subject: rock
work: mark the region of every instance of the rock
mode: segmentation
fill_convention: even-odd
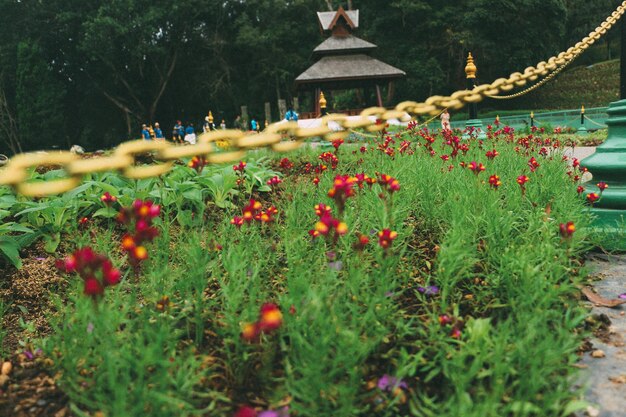
[[[594,350],[591,354],[592,357],[595,358],[604,358],[605,356],[605,355],[604,351],[597,349],[599,350]]]
[[[84,148],[78,145],[74,145],[70,148],[70,152],[81,155],[85,153],[85,152]]]
[[[3,363],[1,367],[0,374],[4,375],[8,375],[10,374],[12,370],[12,366],[11,362],[7,361]]]
[[[591,406],[588,406],[586,410],[586,412],[587,416],[592,417],[597,417],[600,415],[600,411],[598,409]]]
[[[4,387],[8,382],[10,378],[9,377],[9,376],[4,374],[0,374],[0,388]]]

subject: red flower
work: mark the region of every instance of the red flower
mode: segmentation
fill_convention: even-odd
[[[89,218],[87,217],[82,217],[78,222],[79,227],[86,227],[89,222]]]
[[[73,254],[62,260],[58,260],[56,263],[57,268],[66,273],[76,272],[84,281],[84,293],[95,298],[103,294],[105,287],[115,285],[120,282],[121,275],[119,271],[114,268],[110,260],[105,255],[96,254],[90,247],[78,248]]]
[[[383,249],[388,249],[391,245],[393,241],[398,237],[397,232],[391,230],[386,228],[381,231],[378,232],[379,244]]]
[[[324,152],[317,158],[319,159],[323,162],[331,164],[331,168],[334,170],[336,169],[339,162],[339,160],[335,154],[331,152]]]
[[[111,205],[116,202],[117,202],[117,197],[113,196],[108,192],[105,192],[100,198],[102,202],[106,205]]]
[[[260,312],[260,317],[258,323],[260,330],[264,332],[270,332],[279,328],[282,324],[283,316],[280,310],[276,304],[270,303],[266,303],[262,305]]]
[[[245,166],[246,168],[247,163],[243,161],[241,161],[238,165],[234,165],[233,168],[234,171],[242,173],[245,171]]]
[[[287,158],[283,158],[280,162],[280,167],[285,170],[287,171],[291,170],[294,166],[294,164]]]
[[[90,277],[84,280],[84,294],[95,298],[96,297],[102,295],[104,292],[104,288],[100,282],[94,277]]]
[[[577,188],[577,192],[579,195],[583,193],[584,191],[584,187],[579,185]]]
[[[560,233],[562,237],[566,239],[571,238],[573,234],[575,231],[575,227],[574,222],[570,221],[565,224],[564,223],[560,223]]]
[[[499,189],[497,188],[502,184],[498,175],[491,175],[489,179],[489,185],[495,189]]]
[[[244,224],[244,220],[242,217],[238,216],[234,216],[231,220],[230,223],[238,228],[239,228]]]
[[[449,161],[450,157],[447,155],[442,155],[440,158],[445,162]]]
[[[597,201],[600,197],[598,194],[594,193],[588,193],[586,197],[588,202],[591,204],[592,204]]]
[[[528,162],[528,166],[530,167],[530,171],[533,172],[537,171],[535,170],[541,165],[536,161],[535,157],[531,157],[531,158]]]
[[[254,408],[247,406],[241,406],[234,415],[233,417],[257,417],[257,413]]]
[[[118,221],[128,225],[129,230],[134,233],[125,235],[122,240],[122,249],[128,253],[130,262],[135,268],[142,261],[148,258],[148,254],[146,248],[142,245],[146,242],[152,241],[158,234],[158,229],[152,226],[152,220],[160,215],[160,206],[155,204],[151,201],[144,201],[136,199],[130,208],[122,208],[118,216]]]
[[[400,186],[398,180],[386,174],[379,174],[378,182],[383,188],[391,194],[395,192],[400,190]]]
[[[332,231],[334,231],[336,237],[344,235],[349,231],[345,222],[341,222],[337,219],[332,217],[330,214],[326,213],[321,216],[319,221],[315,224],[315,230],[318,234],[312,237],[315,237],[322,235],[327,236]]]
[[[484,165],[482,163],[478,163],[474,161],[473,161],[468,165],[468,169],[469,169],[475,173],[476,175],[481,174],[479,173],[485,170],[485,169]]]
[[[517,177],[517,183],[522,187],[529,181],[529,177],[528,177],[524,175],[521,175]]]
[[[446,325],[451,324],[453,320],[452,319],[451,317],[446,314],[443,314],[438,317],[439,324],[443,326]]]
[[[325,215],[330,215],[332,210],[328,205],[327,207],[324,203],[320,203],[320,204],[315,205],[314,210],[315,208],[315,212],[318,217],[321,217]]]
[[[492,151],[487,151],[486,154],[485,154],[488,159],[492,160],[497,156],[500,154],[496,151],[498,150],[493,149]]]
[[[361,146],[360,148],[360,152],[362,153],[366,153],[367,152],[367,148],[365,146]]]
[[[597,187],[598,187],[601,193],[607,188],[608,188],[608,185],[604,182],[599,182],[598,184],[597,182]]]
[[[339,148],[344,142],[344,140],[342,139],[336,139],[331,142],[333,147],[336,149],[336,153],[337,152]]]
[[[317,177],[314,177],[312,181],[315,186],[318,186],[320,181],[321,180]]]
[[[365,235],[359,233],[357,236],[357,240],[353,246],[355,250],[361,251],[365,249],[365,248],[369,242],[369,238]]]
[[[251,199],[250,198],[249,203],[246,207],[243,208],[243,220],[247,222],[251,222],[262,208],[262,204],[260,202],[253,200],[255,199]]]
[[[277,176],[275,176],[273,177],[267,181],[267,185],[274,186],[278,185],[278,184],[282,183],[282,180]]]
[[[328,191],[328,196],[334,199],[338,206],[339,212],[342,213],[346,201],[349,197],[353,196],[355,192],[354,187],[356,180],[356,178],[345,175],[337,175],[334,180],[333,184],[333,188]]]
[[[188,166],[191,168],[197,171],[197,173],[200,173],[204,167],[208,164],[207,163],[206,157],[202,156],[195,156],[189,161]]]
[[[260,334],[260,329],[257,323],[247,323],[242,326],[242,330],[241,335],[242,339],[248,342],[253,342],[257,341]]]

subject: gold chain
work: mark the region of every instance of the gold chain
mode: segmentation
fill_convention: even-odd
[[[572,62],[574,59],[568,61],[554,71],[549,74],[544,78],[538,82],[527,88],[523,90],[513,94],[502,96],[497,96],[487,95],[488,98],[501,100],[512,99],[519,97],[528,93],[538,88],[546,83],[555,77]]]
[[[75,188],[86,174],[107,171],[120,171],[125,177],[137,179],[160,176],[170,171],[175,160],[195,156],[204,156],[207,162],[216,164],[239,161],[247,155],[247,151],[256,148],[270,148],[278,153],[299,149],[307,138],[318,137],[331,140],[347,137],[351,129],[361,128],[371,132],[383,130],[388,120],[395,119],[405,122],[418,115],[436,116],[445,108],[460,109],[467,103],[476,103],[487,97],[492,97],[519,87],[542,76],[544,83],[601,37],[616,23],[626,10],[626,0],[599,26],[571,48],[545,61],[540,62],[534,67],[527,67],[523,73],[515,72],[507,78],[500,78],[491,83],[476,86],[471,90],[459,90],[449,96],[431,96],[423,102],[407,101],[399,103],[392,111],[378,106],[363,110],[358,118],[349,118],[345,115],[331,114],[321,118],[321,127],[299,128],[296,122],[279,122],[271,124],[261,133],[248,134],[238,130],[224,130],[205,133],[198,136],[198,143],[193,145],[178,145],[165,142],[137,140],[120,144],[110,156],[83,159],[69,152],[19,154],[12,158],[0,173],[0,185],[12,186],[17,193],[27,196],[39,196],[59,194]],[[67,174],[66,178],[40,182],[30,182],[28,169],[51,165],[61,167]],[[137,155],[154,152],[158,164],[137,166]],[[215,142],[228,142],[228,149],[217,149]],[[328,124],[331,120],[343,130],[332,130]],[[537,88],[542,82],[530,88]]]

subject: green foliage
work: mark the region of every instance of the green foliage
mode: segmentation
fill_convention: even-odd
[[[24,150],[48,149],[53,146],[67,146],[65,131],[65,122],[66,112],[64,107],[65,93],[65,86],[57,79],[45,60],[39,44],[31,41],[24,41],[17,45],[16,94],[17,122]]]
[[[339,148],[339,169],[321,174],[319,186],[297,170],[306,162],[317,163],[320,148],[308,148],[289,156],[296,166],[271,193],[261,192],[276,163],[260,153],[245,167],[253,198],[279,208],[273,224],[251,223],[238,228],[229,223],[249,201],[250,191],[237,185],[232,166],[207,166],[200,174],[182,165],[163,178],[131,181],[114,174],[95,175],[68,196],[40,201],[41,211],[21,200],[19,217],[45,226],[63,213],[43,222],[40,217],[67,204],[75,215],[100,213],[88,229],[66,228],[74,239],[63,247],[68,251],[88,243],[123,271],[122,281],[96,302],[84,296],[81,279],[72,276],[66,293],[58,295],[55,314],[50,317],[54,332],[40,343],[60,376],[59,385],[67,394],[77,415],[101,411],[108,415],[230,415],[238,405],[262,402],[265,408],[277,408],[288,398],[293,415],[308,416],[432,416],[564,415],[582,405],[570,389],[584,312],[576,304],[581,265],[577,258],[589,246],[585,230],[589,218],[557,149],[551,156],[536,155],[540,166],[531,174],[527,162],[533,152],[514,140],[469,141],[470,151],[444,162],[440,157],[450,150],[439,137],[432,146],[434,158],[421,135],[404,130],[396,133],[411,141],[411,152],[388,157],[369,142],[366,154],[355,152],[363,143]],[[115,228],[98,198],[105,189],[117,196],[124,207],[137,198],[149,198],[164,206],[156,223],[161,235],[148,247],[149,259],[133,270],[118,249],[121,231]],[[400,180],[401,190],[381,201],[379,185],[360,189],[348,200],[342,216],[327,194],[337,174],[384,172]],[[281,306],[283,326],[252,344],[241,339],[242,325],[257,320],[260,306],[269,301]],[[312,207],[323,201],[348,225],[348,234],[336,240],[311,239],[307,233],[318,221]],[[383,373],[404,379],[408,387],[398,396],[375,387]],[[399,234],[387,252],[378,247],[376,232],[388,226]],[[559,235],[559,224],[572,220],[578,229],[570,239]],[[460,162],[484,162],[487,171],[478,174],[460,167]],[[372,240],[361,252],[353,246],[357,233],[365,233]],[[452,326],[439,323],[442,314],[452,317],[461,336],[453,337]],[[499,175],[502,183],[497,191],[486,182],[491,174]],[[418,288],[436,284],[440,293],[428,296]],[[524,173],[530,177],[523,193],[515,179]],[[496,147],[500,155],[488,161],[485,152]]]

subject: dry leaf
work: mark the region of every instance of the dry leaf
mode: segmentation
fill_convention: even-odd
[[[594,350],[591,354],[592,357],[595,358],[604,358],[605,356],[605,355],[604,351],[600,350]]]
[[[611,382],[619,384],[626,384],[626,375],[619,375],[621,376],[614,377],[610,377],[608,378]]]
[[[586,287],[582,289],[582,293],[587,297],[587,299],[597,306],[613,308],[626,303],[626,300],[622,299],[608,299],[601,296],[595,293],[590,289],[590,288]]]

